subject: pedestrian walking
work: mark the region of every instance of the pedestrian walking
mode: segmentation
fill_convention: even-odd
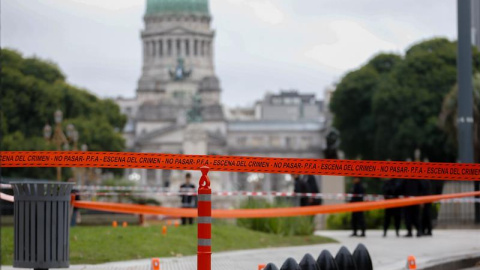
[[[352,237],[358,236],[363,237],[365,237],[366,226],[365,221],[364,214],[363,210],[358,212],[352,212],[352,217],[351,219],[353,232],[351,236]],[[355,202],[360,202],[364,201],[365,190],[363,186],[359,177],[355,177],[353,180],[352,195],[353,193],[352,199],[351,197],[350,202],[354,203]],[[361,235],[357,235],[357,230],[361,230]]]
[[[391,219],[393,218],[396,235],[399,238],[399,233],[401,222],[401,207],[395,208],[389,208],[385,209],[384,218],[383,231],[384,229],[383,237],[386,237],[388,229],[389,228]],[[399,186],[399,181],[396,179],[390,179],[384,181],[383,188],[383,194],[385,200],[391,199],[398,198]]]
[[[190,173],[186,173],[185,178],[185,183],[180,186],[180,192],[185,194],[181,194],[181,204],[182,208],[195,208],[196,206],[196,196],[184,193],[193,193],[197,190],[195,190],[195,185],[191,183],[191,175]],[[193,218],[181,217],[182,225],[193,224]]]

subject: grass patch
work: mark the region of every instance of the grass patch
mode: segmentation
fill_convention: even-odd
[[[94,227],[75,227],[70,230],[70,264],[91,264],[156,257],[167,257],[191,255],[196,254],[197,242],[197,226],[168,227],[168,232],[166,236],[161,235],[161,226],[140,227],[134,226],[113,228],[108,226],[98,226]],[[212,229],[212,246],[213,252],[247,249],[274,247],[307,245],[334,242],[333,239],[317,236],[283,236],[258,232],[232,225],[220,224],[213,224]],[[1,243],[2,265],[13,265],[13,227],[3,227],[1,231]]]

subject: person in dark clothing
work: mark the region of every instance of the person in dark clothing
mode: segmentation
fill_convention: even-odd
[[[407,235],[404,237],[413,237],[412,230],[412,224],[417,231],[417,237],[422,236],[420,225],[420,205],[413,205],[411,206],[404,207],[404,213],[405,223],[407,231]],[[401,195],[408,197],[417,196],[421,196],[423,193],[423,186],[422,181],[409,179],[405,179],[400,182],[399,190]]]
[[[358,236],[365,237],[366,224],[365,223],[364,212],[352,212],[352,218],[351,218],[353,233],[351,236]],[[350,200],[350,202],[360,202],[364,201],[365,190],[361,182],[360,178],[356,177],[353,180],[352,194],[354,194]],[[361,235],[357,235],[357,230],[361,230]]]
[[[423,207],[421,217],[421,230],[422,234],[428,236],[432,236],[432,203],[427,203],[423,205]],[[422,181],[421,181],[423,185],[423,195],[432,195],[433,193],[431,180],[424,180]]]
[[[182,208],[195,208],[196,206],[196,196],[182,194],[181,197]],[[191,183],[191,175],[192,174],[188,173],[185,176],[185,183],[180,186],[180,192],[185,193],[189,192],[187,193],[195,192],[195,185]],[[181,217],[182,225],[193,224],[193,218],[191,218]]]
[[[308,186],[306,181],[300,175],[296,174],[292,174],[292,178],[294,179],[294,192],[297,193],[307,193],[308,191]],[[301,196],[299,201],[300,201],[299,205],[302,206],[308,206],[309,204],[309,198],[305,196]]]
[[[305,180],[307,187],[307,193],[312,193],[316,194],[320,193],[315,176],[313,175],[304,175],[303,177]],[[308,200],[308,205],[319,205],[322,203],[322,199],[318,197],[310,197]]]
[[[397,237],[399,236],[399,232],[401,223],[401,208],[397,207],[398,208],[389,208],[385,209],[383,229],[384,231],[383,237],[386,237],[388,228],[389,228],[390,222],[393,216],[395,229]],[[397,179],[391,179],[385,181],[383,187],[383,195],[386,200],[391,199],[398,198],[398,192],[399,184]]]

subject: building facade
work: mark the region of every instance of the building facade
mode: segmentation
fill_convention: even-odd
[[[143,62],[142,73],[139,79],[135,97],[131,99],[120,98],[116,100],[122,111],[128,118],[124,133],[129,151],[160,153],[171,153],[208,155],[237,155],[310,158],[323,158],[325,123],[323,103],[312,94],[305,94],[291,90],[273,94],[267,94],[252,107],[227,109],[221,103],[221,86],[214,69],[214,46],[215,32],[210,26],[211,18],[208,0],[148,0],[144,18],[145,28],[141,33],[143,48]],[[246,190],[278,191],[292,189],[293,185],[289,176],[284,175],[218,172],[210,172],[213,191]],[[183,180],[184,171],[131,169],[126,174],[136,174],[140,185],[151,185],[178,188]],[[199,176],[199,172],[193,172],[194,180]]]

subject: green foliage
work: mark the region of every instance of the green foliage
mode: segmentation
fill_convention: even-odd
[[[197,226],[168,227],[167,235],[163,237],[161,226],[157,225],[148,227],[133,226],[112,228],[111,226],[91,226],[85,227],[77,226],[70,229],[70,264],[95,264],[115,261],[134,260],[156,257],[169,257],[193,255],[197,253]],[[273,247],[283,247],[331,243],[336,241],[330,238],[318,236],[292,236],[288,237],[258,232],[231,225],[212,225],[212,252]],[[14,235],[12,227],[2,227],[1,234],[1,243],[2,265],[12,265],[13,261]]]
[[[93,151],[122,151],[124,147],[124,140],[120,133],[126,122],[126,117],[121,114],[119,108],[112,100],[99,98],[85,90],[72,86],[65,81],[65,76],[56,64],[37,58],[24,58],[19,52],[8,49],[1,49],[1,59],[3,66],[1,71],[2,83],[2,97],[0,101],[1,111],[0,120],[2,136],[2,150],[55,150],[53,146],[46,143],[43,138],[43,128],[47,123],[53,126],[53,114],[58,109],[63,110],[63,131],[70,122],[74,124],[80,135],[78,145],[87,144],[89,149]],[[40,173],[43,178],[54,178],[53,170],[42,169],[42,173],[29,169],[9,169],[1,172],[8,176],[18,176],[38,178]],[[63,174],[65,180],[68,175]]]
[[[336,230],[344,230],[351,229],[351,217],[352,213],[348,212],[346,213],[342,213],[332,214],[328,216],[327,221],[327,229]],[[364,212],[366,225],[367,229],[378,229],[382,228],[383,224],[384,216],[384,212],[383,208],[378,210],[373,210]]]
[[[456,150],[458,146],[457,139],[457,112],[458,90],[458,85],[455,85],[448,94],[444,98],[439,119],[439,127],[446,133],[450,147]],[[480,92],[480,73],[476,73],[473,79],[473,100],[474,136],[474,154],[475,162],[480,162]]]
[[[363,66],[345,75],[337,86],[331,100],[330,107],[335,116],[333,125],[341,132],[341,147],[348,158],[355,158],[382,160],[390,159],[395,160],[404,160],[412,156],[415,149],[419,147],[423,156],[432,161],[454,161],[456,153],[451,145],[447,143],[447,135],[439,128],[438,119],[444,98],[456,82],[456,43],[443,38],[436,38],[416,44],[409,48],[403,57],[392,54],[380,54],[376,56]],[[475,70],[480,70],[480,54],[474,49],[473,57]]]
[[[237,225],[253,230],[258,231],[287,236],[296,235],[312,235],[314,231],[315,227],[313,216],[302,216],[300,217],[268,218],[246,218],[237,220]],[[250,198],[241,205],[241,208],[248,209],[270,208],[291,207],[292,205],[286,202],[269,203],[268,201],[261,199],[256,199]]]

